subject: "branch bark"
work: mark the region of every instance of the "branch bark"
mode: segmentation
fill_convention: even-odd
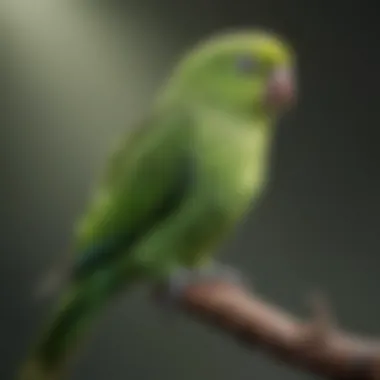
[[[205,283],[190,286],[184,294],[180,307],[186,312],[213,326],[236,337],[239,341],[264,350],[269,354],[286,363],[335,380],[380,380],[380,343],[341,331],[334,324],[322,299],[318,298],[314,301],[315,315],[311,322],[304,322],[277,308],[245,289],[236,285],[225,283]]]

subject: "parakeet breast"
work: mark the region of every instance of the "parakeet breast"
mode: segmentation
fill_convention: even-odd
[[[266,126],[241,119],[228,114],[211,113],[206,116],[203,125],[199,127],[198,135],[200,143],[198,148],[203,151],[198,153],[203,159],[203,174],[207,177],[210,184],[209,189],[216,200],[234,216],[238,217],[260,194],[266,181],[267,174],[268,154],[270,134]]]

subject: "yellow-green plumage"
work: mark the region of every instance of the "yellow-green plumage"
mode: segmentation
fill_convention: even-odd
[[[56,380],[61,378],[67,359],[94,318],[112,296],[139,281],[153,282],[164,279],[180,267],[198,267],[213,254],[226,235],[263,191],[268,174],[268,161],[275,124],[280,109],[268,100],[267,91],[272,74],[278,67],[292,69],[292,54],[286,45],[278,38],[268,34],[249,31],[240,33],[228,34],[213,38],[189,53],[179,65],[161,92],[149,115],[140,127],[131,132],[111,159],[104,176],[76,229],[73,250],[73,265],[68,283],[55,311],[22,370],[19,380]]]

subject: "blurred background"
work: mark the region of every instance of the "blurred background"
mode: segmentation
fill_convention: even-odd
[[[9,379],[51,306],[49,302],[36,302],[31,296],[33,287],[69,244],[73,222],[82,210],[92,185],[102,168],[106,157],[115,140],[148,109],[157,89],[182,53],[200,39],[225,28],[244,26],[260,26],[274,30],[288,38],[298,53],[301,97],[298,108],[281,122],[273,158],[272,186],[258,210],[245,221],[222,251],[223,259],[244,270],[252,280],[257,292],[297,315],[308,317],[308,293],[318,288],[326,292],[342,327],[363,334],[380,334],[380,303],[378,298],[380,254],[379,226],[380,158],[378,131],[380,116],[378,93],[380,86],[379,24],[369,1],[349,2],[342,7],[338,1],[294,0],[219,1],[131,0],[0,0],[0,115],[1,199],[0,332],[0,379]],[[305,379],[314,377],[240,346],[235,341],[185,317],[168,316],[156,309],[142,293],[128,295],[108,311],[73,370],[73,379],[141,379],[192,380]]]

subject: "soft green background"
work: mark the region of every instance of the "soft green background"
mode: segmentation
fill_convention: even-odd
[[[269,191],[259,210],[246,221],[224,250],[224,257],[251,277],[258,292],[298,315],[307,316],[307,298],[309,291],[319,288],[326,291],[343,326],[361,333],[380,334],[380,303],[378,298],[380,251],[379,233],[380,153],[378,147],[380,63],[375,12],[365,0],[341,9],[336,2],[267,0],[210,2],[202,0],[184,1],[126,1],[0,0],[1,59],[0,66],[1,123],[0,136],[1,177],[0,358],[0,379],[9,380],[34,332],[48,312],[49,303],[37,303],[31,298],[32,288],[43,273],[63,251],[68,244],[73,221],[82,209],[92,183],[98,174],[111,144],[134,121],[142,116],[157,88],[183,50],[209,33],[231,26],[263,25],[283,34],[292,42],[299,55],[301,94],[299,107],[281,124],[273,159],[273,180]],[[160,379],[171,380],[216,379],[220,380],[271,379],[305,379],[312,376],[278,364],[257,352],[248,351],[228,338],[183,317],[165,316],[138,293],[127,296],[107,313],[75,369],[73,379]]]

